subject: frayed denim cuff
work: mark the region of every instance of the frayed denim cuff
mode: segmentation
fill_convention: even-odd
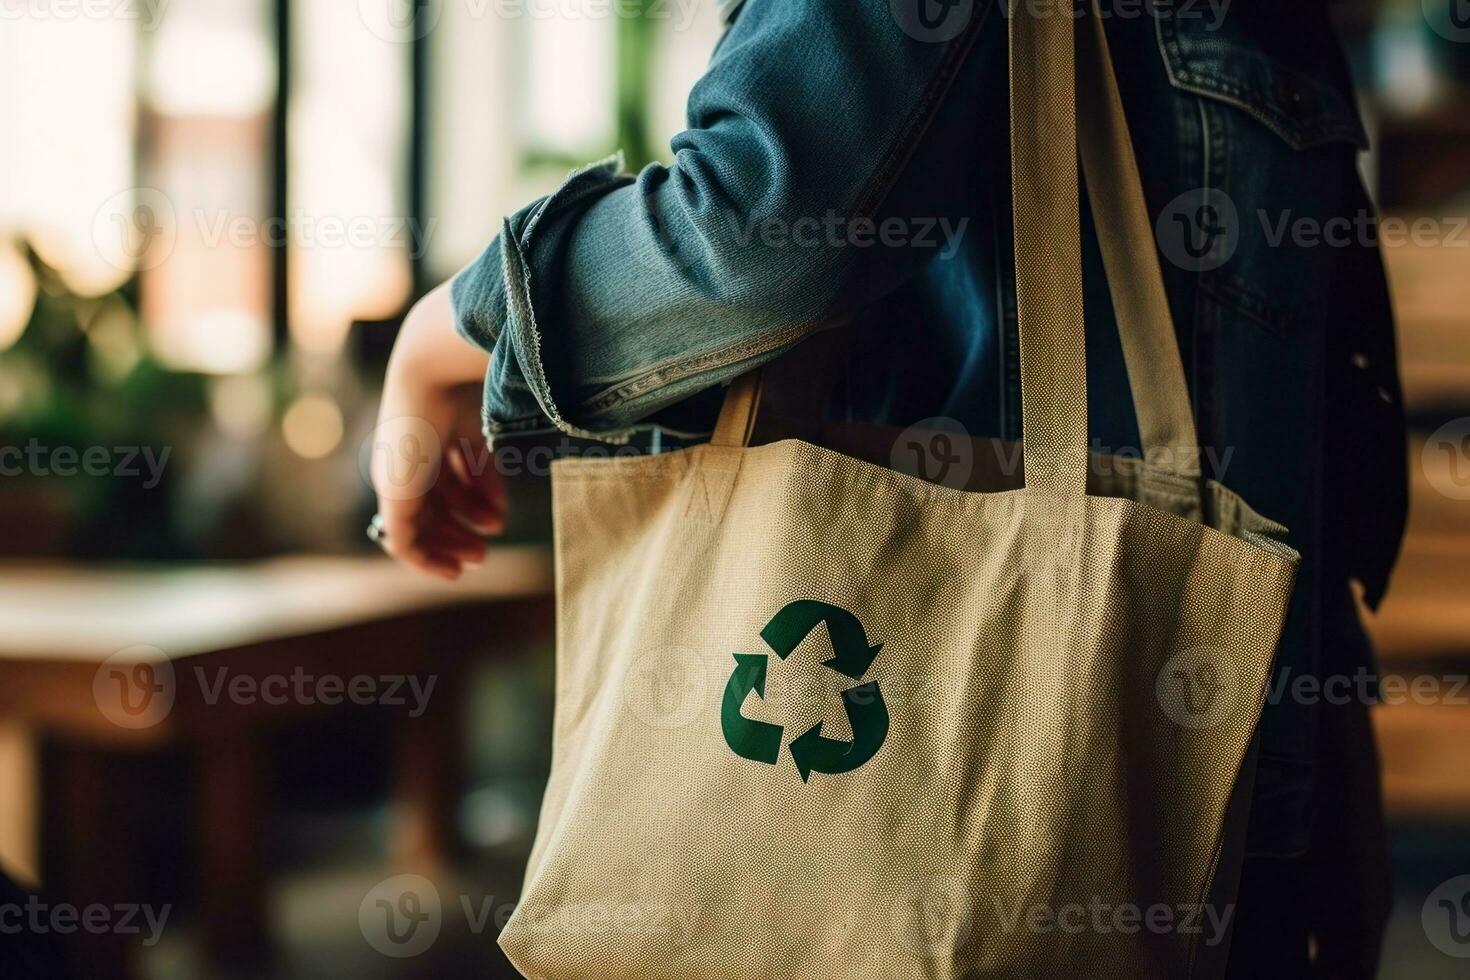
[[[455,276],[450,287],[456,330],[463,338],[490,353],[482,417],[486,436],[557,431],[578,437],[607,439],[618,434],[590,431],[566,415],[557,400],[548,354],[554,339],[538,325],[535,304],[536,293],[546,294],[557,288],[546,269],[536,269],[536,256],[551,256],[560,251],[559,242],[571,234],[581,213],[600,196],[631,183],[634,176],[624,173],[622,155],[618,154],[574,171],[556,192],[531,204],[504,220],[501,232],[477,259]]]

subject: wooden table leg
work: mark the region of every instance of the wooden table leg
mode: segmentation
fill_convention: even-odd
[[[47,929],[56,928],[52,913],[63,913],[73,920],[98,906],[108,910],[108,923],[120,923],[114,916],[119,905],[140,907],[145,900],[138,888],[133,859],[133,838],[128,780],[117,772],[116,759],[95,748],[50,741],[44,746],[46,829],[43,841],[43,902],[47,907]],[[57,928],[78,977],[127,977],[137,974],[131,948],[136,938],[110,926],[101,930],[72,927],[65,932]]]
[[[216,732],[203,741],[198,758],[199,771],[198,822],[196,829],[200,867],[200,901],[206,945],[215,962],[252,962],[267,956],[265,871],[262,866],[260,832],[266,813],[266,785],[263,746],[255,733],[242,729]]]
[[[34,733],[19,723],[2,723],[0,727],[0,866],[22,882],[34,884],[40,880],[40,863],[38,851],[39,813],[39,790],[37,761],[38,741]]]
[[[392,846],[394,860],[402,865],[432,869],[448,866],[459,850],[458,809],[463,788],[462,772],[464,751],[462,672],[440,671],[436,688],[426,710],[418,718],[402,717],[395,726],[395,799],[398,818]]]

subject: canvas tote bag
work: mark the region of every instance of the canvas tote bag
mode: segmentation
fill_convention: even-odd
[[[753,376],[732,385],[711,444],[658,456],[558,461],[553,477],[559,634],[553,764],[522,897],[499,942],[525,976],[558,980],[828,980],[981,977],[1180,977],[1202,973],[1213,926],[1203,910],[1225,837],[1226,809],[1258,718],[1297,558],[1273,526],[1221,485],[1200,481],[1196,435],[1150,228],[1099,19],[1087,16],[1076,87],[1072,19],[1027,15],[1012,17],[1011,99],[1023,407],[1024,488],[994,493],[951,490],[796,439],[747,448],[760,390]],[[1078,219],[1076,93],[1081,89],[1082,150],[1147,458],[1088,458]]]

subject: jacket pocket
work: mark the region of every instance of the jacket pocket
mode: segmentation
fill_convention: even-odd
[[[1192,144],[1199,149],[1185,184],[1200,189],[1182,198],[1200,229],[1227,234],[1217,260],[1197,265],[1199,288],[1207,301],[1233,313],[1228,319],[1257,326],[1284,337],[1321,324],[1323,295],[1347,249],[1357,246],[1362,225],[1347,203],[1357,177],[1356,156],[1368,141],[1355,105],[1351,81],[1337,39],[1325,15],[1286,4],[1229,11],[1216,19],[1207,7],[1191,14],[1190,0],[1158,6],[1155,23],[1164,66]],[[1208,213],[1214,225],[1194,216]]]
[[[1354,101],[1350,77],[1329,20],[1312,5],[1298,11],[1290,3],[1242,11],[1205,4],[1202,0],[1161,1],[1157,6],[1155,23],[1170,82],[1178,89],[1233,105],[1270,129],[1293,149],[1301,150],[1333,142],[1345,142],[1366,150],[1368,140]]]

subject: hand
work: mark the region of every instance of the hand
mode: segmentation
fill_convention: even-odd
[[[390,360],[372,450],[371,474],[386,537],[382,547],[394,558],[427,573],[456,581],[466,568],[484,560],[484,536],[502,533],[507,519],[504,486],[478,425],[483,373],[488,358],[454,334],[447,287],[441,286],[426,296],[409,312]]]

